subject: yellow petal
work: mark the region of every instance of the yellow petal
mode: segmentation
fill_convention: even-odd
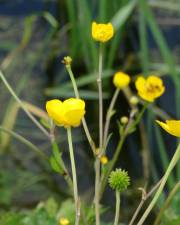
[[[70,99],[64,101],[63,104],[64,112],[64,116],[66,123],[65,125],[68,126],[73,126],[75,127],[80,125],[81,120],[83,117],[85,113],[85,102],[83,100],[74,98],[70,98]]]
[[[64,120],[64,113],[62,105],[63,105],[61,101],[57,99],[52,99],[54,100],[47,101],[46,104],[46,109],[48,114],[50,118],[54,120],[56,124],[61,126],[62,124],[63,126]]]
[[[143,91],[143,93],[145,89],[145,85],[146,81],[144,77],[140,76],[141,77],[138,77],[135,83],[136,89],[139,91]]]
[[[170,134],[176,136],[176,137],[180,137],[180,120],[167,120],[166,123],[156,120],[157,123],[166,131]]]

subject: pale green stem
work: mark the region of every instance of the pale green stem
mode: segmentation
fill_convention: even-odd
[[[129,122],[123,134],[122,135],[120,140],[117,146],[114,154],[112,159],[109,163],[109,165],[106,172],[103,176],[102,178],[100,198],[101,198],[105,189],[109,175],[113,168],[118,158],[123,146],[125,139],[131,130],[139,123],[141,118],[142,118],[144,112],[147,107],[148,103],[146,104],[145,104],[135,120],[136,121],[129,121]]]
[[[126,136],[123,135],[120,140],[118,144],[112,159],[109,163],[109,165],[106,172],[102,177],[101,187],[100,198],[101,198],[104,192],[108,179],[109,175],[113,168],[118,158],[122,148]]]
[[[137,225],[142,225],[153,208],[162,192],[168,178],[171,172],[175,166],[178,161],[180,157],[180,144],[179,144],[173,157],[171,160],[171,161],[166,171],[164,176],[163,177],[160,185],[154,197],[148,207],[139,221]]]
[[[83,116],[82,121],[83,127],[87,138],[92,150],[95,155],[96,153],[96,148],[93,140],[90,134],[85,118]],[[76,82],[74,76],[73,71],[72,73],[71,65],[66,65],[66,68],[69,74],[73,87],[75,95],[76,98],[80,98]]]
[[[103,146],[107,146],[106,145],[108,134],[110,122],[112,115],[112,114],[114,107],[115,104],[120,91],[120,89],[116,88],[116,89],[110,103],[108,110],[107,109],[106,120],[104,129],[104,133]]]
[[[103,55],[103,46],[100,42],[99,57],[99,67],[97,81],[98,86],[99,102],[99,151],[96,159],[95,166],[95,207],[96,221],[96,225],[100,225],[100,211],[99,207],[100,193],[100,161],[98,157],[101,153],[103,148],[103,105],[102,86],[102,73]]]
[[[180,180],[174,187],[170,193],[163,206],[161,207],[160,212],[159,212],[157,217],[153,225],[159,225],[160,222],[164,212],[168,207],[171,202],[172,199],[177,192],[180,191]]]
[[[116,190],[116,209],[115,216],[114,225],[118,225],[120,212],[120,192]]]
[[[30,148],[39,155],[43,158],[47,160],[48,160],[48,158],[46,154],[44,154],[42,150],[41,150],[28,140],[22,136],[17,133],[5,128],[1,126],[0,125],[0,130],[7,133],[11,135],[18,140]]]
[[[50,138],[50,136],[48,132],[36,119],[27,109],[23,103],[20,99],[15,93],[11,86],[9,84],[1,71],[0,72],[0,77],[6,87],[14,98],[18,103],[20,106],[24,111],[27,115],[40,130],[49,138]]]
[[[67,127],[67,132],[69,148],[70,157],[72,173],[73,181],[74,196],[75,206],[76,214],[75,225],[78,225],[79,223],[80,214],[79,203],[78,191],[77,184],[76,169],[74,156],[72,140],[71,130],[70,126],[68,129]]]

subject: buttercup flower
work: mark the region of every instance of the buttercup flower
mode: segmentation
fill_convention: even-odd
[[[114,34],[114,29],[111,23],[103,24],[98,24],[95,22],[93,22],[92,25],[92,36],[94,40],[101,42],[106,42],[112,38]]]
[[[159,77],[152,75],[145,79],[145,78],[141,76],[136,80],[135,85],[138,92],[138,95],[143,99],[147,101],[152,102],[157,98],[161,96],[164,92],[165,91],[165,87],[164,87],[162,79],[159,78]]]
[[[166,120],[165,123],[157,120],[155,121],[167,132],[172,135],[177,136],[175,137],[180,137],[180,120]]]
[[[70,223],[68,219],[63,217],[61,219],[60,217],[59,224],[60,225],[68,225]]]
[[[85,103],[83,100],[74,98],[71,98],[64,101],[63,102],[57,99],[52,99],[54,100],[47,101],[46,105],[46,109],[50,118],[53,119],[54,123],[59,126],[63,126],[66,128],[71,126],[76,127],[80,125],[81,120],[85,113]]]
[[[117,72],[116,74],[115,72],[113,79],[113,83],[115,86],[115,87],[120,89],[124,88],[129,85],[130,81],[130,77],[129,75],[122,72]]]

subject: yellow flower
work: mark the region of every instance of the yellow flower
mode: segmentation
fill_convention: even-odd
[[[155,121],[166,131],[170,134],[176,136],[176,137],[180,137],[180,120],[166,120],[165,123],[157,120]]]
[[[61,219],[60,217],[59,224],[60,225],[68,225],[70,223],[68,219],[63,217]]]
[[[56,125],[60,126],[64,126],[66,128],[71,126],[76,127],[80,125],[81,120],[85,113],[85,103],[83,100],[74,98],[69,98],[71,99],[68,99],[63,102],[57,99],[52,99],[54,100],[47,101],[46,105],[46,109],[50,118],[52,118]]]
[[[93,22],[92,25],[92,36],[94,40],[101,42],[106,42],[112,38],[114,34],[114,29],[111,23],[103,24],[98,24],[95,22]]]
[[[107,164],[108,162],[108,157],[106,155],[102,155],[104,156],[101,156],[100,160],[103,165]]]
[[[164,92],[165,91],[165,87],[164,87],[162,79],[159,78],[159,77],[152,75],[145,79],[145,78],[141,76],[136,80],[135,85],[139,95],[141,98],[147,101],[152,102],[157,98],[161,96]]]
[[[129,85],[130,81],[130,77],[129,75],[122,72],[118,72],[116,73],[115,73],[113,78],[113,82],[115,86],[115,87],[120,89],[124,88]]]

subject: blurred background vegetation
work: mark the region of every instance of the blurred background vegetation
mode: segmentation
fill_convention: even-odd
[[[72,66],[80,92],[80,96],[87,100],[87,112],[86,117],[93,137],[97,141],[97,103],[98,95],[96,85],[96,75],[98,59],[98,53],[96,44],[91,37],[91,24],[92,20],[105,23],[111,21],[116,29],[116,36],[106,45],[104,61],[103,82],[104,91],[103,95],[106,108],[113,93],[112,77],[115,71],[122,70],[130,74],[134,80],[138,74],[156,74],[162,76],[166,87],[166,92],[146,113],[140,127],[127,140],[117,165],[127,170],[132,178],[131,187],[122,201],[122,221],[127,222],[136,208],[141,196],[137,188],[146,184],[150,187],[160,179],[167,166],[177,144],[176,139],[163,133],[154,123],[155,118],[165,119],[170,118],[180,119],[180,9],[179,0],[164,1],[158,0],[114,0],[110,2],[106,0],[28,0],[0,0],[0,68],[16,92],[26,104],[29,109],[39,119],[44,117],[45,100],[56,97],[61,99],[74,96],[72,87],[69,78],[61,61],[65,55],[70,55],[73,59]],[[37,225],[41,224],[46,225],[56,224],[56,216],[73,211],[71,201],[62,202],[69,197],[64,180],[58,174],[54,174],[48,163],[44,161],[38,151],[28,144],[23,144],[18,134],[26,138],[48,155],[50,154],[50,144],[43,135],[24,114],[7,90],[2,82],[0,82],[0,102],[1,106],[0,115],[1,122],[0,129],[0,225]],[[93,158],[82,129],[78,128],[73,131],[78,171],[78,181],[82,198],[87,201],[93,197]],[[119,137],[116,122],[123,115],[129,116],[129,107],[122,93],[119,97],[116,106],[117,111],[112,121],[111,129],[114,133],[109,145],[107,154],[110,159]],[[173,198],[163,217],[163,224],[180,224],[180,193],[177,193]],[[166,189],[156,207],[161,208],[164,199],[180,178],[180,163],[176,167],[173,174],[169,177]],[[114,195],[107,187],[102,203],[106,207],[110,205],[110,213],[106,214],[104,221],[113,219]],[[69,164],[66,135],[60,128],[57,133],[57,139],[65,160]],[[93,217],[92,211],[88,209],[89,218]],[[131,90],[135,90],[133,85]]]

